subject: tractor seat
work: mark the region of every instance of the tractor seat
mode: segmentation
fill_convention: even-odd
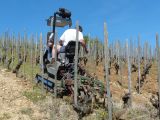
[[[73,63],[74,58],[75,54],[76,45],[76,41],[70,41],[65,48],[65,55],[69,60],[70,63]],[[78,46],[78,51],[79,53],[80,45],[81,44],[79,41]]]

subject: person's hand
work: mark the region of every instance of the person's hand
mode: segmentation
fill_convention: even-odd
[[[52,58],[51,60],[51,64],[54,64],[55,62],[55,58]]]
[[[88,50],[86,48],[85,52],[88,54]]]

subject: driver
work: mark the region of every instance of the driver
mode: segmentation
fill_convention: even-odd
[[[60,38],[59,44],[57,46],[57,52],[60,53],[64,53],[65,51],[65,46],[67,46],[68,42],[72,41],[76,41],[76,29],[67,29],[62,35]],[[83,31],[82,27],[80,25],[79,28],[79,34],[78,39],[81,44],[85,50],[86,52],[87,54],[88,52],[85,41],[84,40],[82,31]],[[53,64],[55,61],[55,47],[53,47],[52,50],[52,59],[51,63]]]

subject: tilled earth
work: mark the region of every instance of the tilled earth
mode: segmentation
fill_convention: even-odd
[[[26,80],[25,80],[18,78],[13,74],[4,69],[0,69],[0,120],[52,120],[68,120],[68,119],[72,120],[76,120],[78,116],[77,115],[72,109],[70,105],[67,105],[64,101],[55,99],[51,99],[53,98],[49,96],[46,96],[45,100],[40,100],[36,102],[34,102],[26,97],[24,94],[27,90],[28,93],[33,91],[33,86]],[[35,97],[33,96],[32,96],[30,97]]]
[[[45,93],[45,99],[40,100],[42,92],[37,94],[37,91],[33,89],[34,87],[32,83],[32,81],[21,79],[16,77],[13,73],[9,72],[5,69],[0,68],[0,120],[78,120],[78,116],[77,113],[73,110],[72,106],[65,102],[64,100],[60,99],[54,99],[50,96],[52,95],[46,95]],[[126,115],[125,113],[122,117],[124,120],[135,119],[139,120],[142,119],[150,120],[155,119],[153,118],[151,112],[156,113],[156,111],[152,106],[149,100],[152,96],[157,90],[157,76],[156,78],[157,70],[155,64],[151,69],[150,73],[147,77],[146,81],[141,89],[142,94],[138,94],[135,90],[134,86],[136,85],[137,73],[133,73],[132,75],[132,79],[133,87],[132,85],[133,105],[133,109],[131,110],[127,110]],[[128,84],[127,77],[128,79],[126,70],[124,70],[123,75],[123,87],[118,84],[117,81],[119,77],[117,74],[116,76],[113,70],[111,77],[110,75],[111,82],[111,86],[112,98],[114,106],[117,109],[122,109],[123,105],[122,96],[128,91],[127,88],[127,82]],[[104,116],[102,111],[98,111],[98,114],[94,112],[90,115],[83,118],[83,120],[101,120],[103,116]],[[99,74],[104,72],[102,71],[102,67],[98,66],[96,70],[97,73],[100,78],[104,78],[102,77],[104,76]],[[37,97],[35,101],[35,96],[37,96]],[[34,93],[35,94],[30,94],[30,93]]]

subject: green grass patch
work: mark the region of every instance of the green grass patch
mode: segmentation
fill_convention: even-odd
[[[97,109],[96,112],[96,114],[97,118],[101,120],[105,120],[106,119],[108,115],[106,111],[105,110],[100,108],[101,109]]]
[[[46,96],[42,94],[42,92],[39,88],[35,88],[31,91],[25,91],[24,90],[23,95],[33,102],[36,103],[36,102],[44,100],[46,97]]]

